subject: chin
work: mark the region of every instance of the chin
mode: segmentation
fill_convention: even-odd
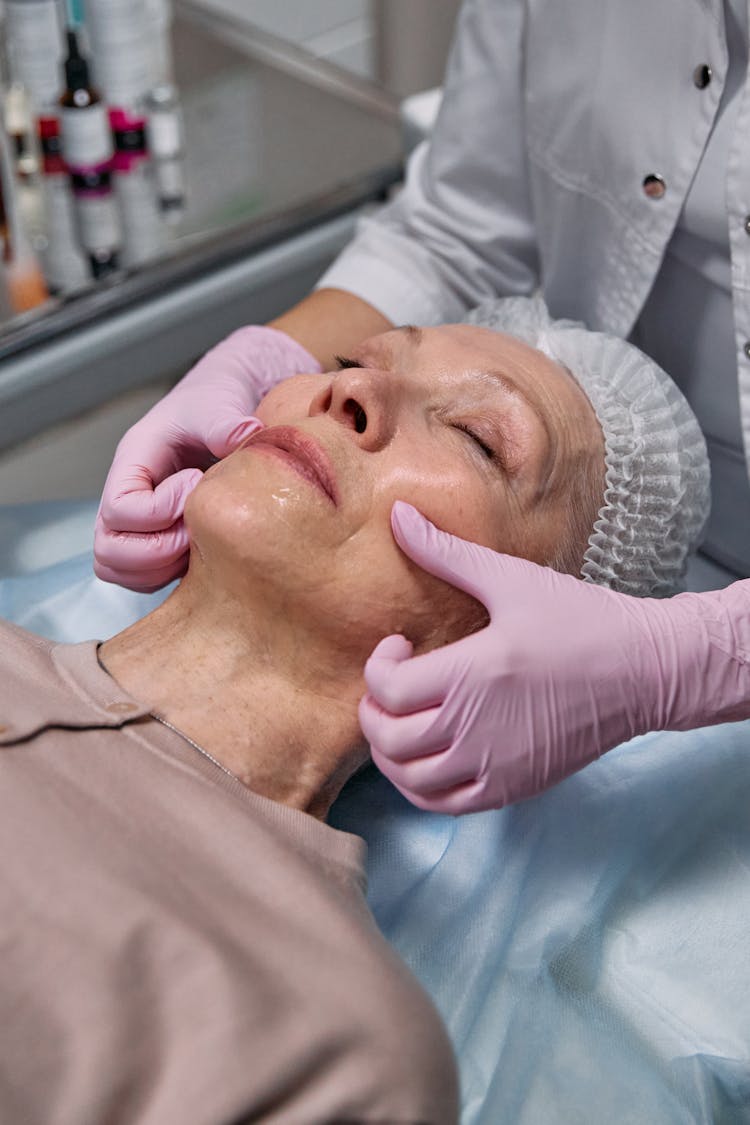
[[[261,578],[265,586],[284,584],[293,589],[316,569],[320,571],[326,557],[330,561],[330,546],[319,542],[320,519],[317,507],[301,496],[287,497],[278,485],[256,479],[249,489],[245,473],[237,474],[230,471],[228,459],[212,467],[186,500],[184,522],[191,542],[206,567],[219,578],[221,585],[243,586],[250,575],[255,583]]]

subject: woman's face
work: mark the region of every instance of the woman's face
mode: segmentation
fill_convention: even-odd
[[[410,502],[440,528],[493,549],[543,562],[557,550],[564,530],[571,469],[588,450],[601,457],[602,433],[585,395],[562,367],[514,338],[474,326],[454,325],[425,329],[397,329],[363,342],[342,370],[322,375],[299,375],[280,384],[265,397],[256,412],[266,428],[209,471],[188,502],[185,516],[193,547],[223,586],[255,598],[260,582],[268,604],[280,605],[319,628],[355,628],[368,644],[389,632],[402,631],[420,647],[429,648],[468,631],[482,619],[474,600],[416,568],[397,547],[390,530],[390,512],[396,498]]]

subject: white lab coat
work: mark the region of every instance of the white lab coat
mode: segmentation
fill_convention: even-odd
[[[446,77],[444,100],[432,140],[416,150],[409,164],[406,187],[393,203],[360,224],[358,235],[319,283],[355,292],[394,321],[426,324],[461,318],[468,308],[489,296],[530,292],[540,283],[553,315],[580,318],[590,327],[629,336],[647,300],[713,127],[729,64],[721,0],[468,0],[462,8]],[[750,83],[744,83],[725,175],[741,431],[746,457],[750,448]],[[660,199],[646,193],[644,183],[649,175],[661,177],[666,187]],[[705,85],[704,64],[712,69]]]

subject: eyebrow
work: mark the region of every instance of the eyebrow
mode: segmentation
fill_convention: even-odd
[[[422,341],[422,330],[416,326],[409,324],[397,327],[395,331],[405,333],[408,337],[410,342],[415,346],[419,346]]]
[[[553,431],[545,414],[536,403],[513,378],[504,372],[496,371],[489,371],[488,374],[498,381],[505,391],[522,399],[540,423],[546,434],[549,450],[547,470],[545,475],[546,481],[556,458],[557,444],[557,435]]]
[[[507,394],[521,399],[532,413],[544,430],[547,441],[547,452],[541,474],[542,478],[536,493],[536,500],[542,499],[547,491],[557,459],[558,440],[544,413],[515,380],[504,371],[485,369],[477,372],[502,388]],[[404,334],[411,346],[417,347],[422,343],[423,334],[421,329],[411,324],[406,324],[390,330]],[[388,353],[386,359],[392,364],[393,355]]]
[[[511,376],[499,370],[488,370],[480,372],[490,377],[502,387],[508,395],[519,397],[534,414],[544,429],[551,449],[556,445],[555,438],[550,429],[548,420],[537,405]],[[407,324],[398,327],[394,330],[405,334],[412,345],[416,347],[421,344],[423,336],[421,329],[413,325]]]
[[[383,342],[378,340],[375,344],[375,348],[367,353],[363,352],[358,348],[353,352],[355,360],[362,355],[366,361],[368,355],[374,356],[384,367],[393,366],[396,359],[393,349]],[[390,333],[400,333],[405,336],[408,344],[415,348],[422,343],[423,335],[422,330],[415,325],[408,324],[389,329]]]
[[[509,396],[519,398],[532,413],[544,431],[547,441],[547,450],[541,470],[541,478],[534,498],[538,501],[544,497],[548,489],[555,465],[557,461],[558,437],[551,427],[545,414],[518,382],[504,371],[489,369],[484,369],[478,373],[499,385]]]

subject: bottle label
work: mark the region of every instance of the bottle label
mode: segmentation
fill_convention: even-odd
[[[179,112],[173,109],[161,110],[154,109],[150,112],[147,127],[147,132],[150,150],[154,156],[159,158],[174,157],[180,153],[182,146],[181,121]]]
[[[110,107],[109,112],[110,125],[113,133],[115,150],[119,152],[130,153],[135,152],[143,153],[146,149],[145,117],[138,116],[118,107]]]
[[[68,166],[74,170],[100,166],[111,160],[113,153],[113,144],[107,111],[103,104],[99,103],[82,109],[63,108],[61,112],[61,130],[63,155]]]
[[[50,107],[56,103],[63,87],[62,66],[64,55],[62,32],[55,0],[38,0],[34,3],[7,0],[6,7],[7,35],[7,55],[12,76],[26,87],[37,109]]]
[[[37,130],[43,161],[44,172],[58,172],[65,169],[62,153],[62,144],[60,134],[60,124],[57,117],[41,116],[37,122]]]
[[[74,194],[83,194],[87,195],[111,193],[112,187],[111,165],[107,164],[98,168],[70,170],[70,178]]]
[[[104,194],[83,194],[75,196],[75,211],[81,243],[88,254],[97,254],[105,252],[114,252],[120,245],[121,235],[117,204],[112,192]]]

